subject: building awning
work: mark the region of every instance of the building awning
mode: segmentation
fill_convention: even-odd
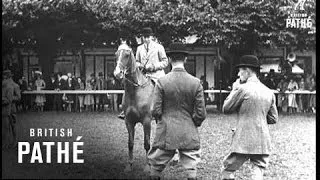
[[[265,64],[261,65],[260,73],[269,73],[270,71],[270,69],[274,69],[275,74],[276,73],[280,73],[278,69],[279,69],[279,64],[273,63],[275,64]],[[297,74],[303,74],[304,72],[304,70],[297,65],[295,63],[292,68],[292,73]]]

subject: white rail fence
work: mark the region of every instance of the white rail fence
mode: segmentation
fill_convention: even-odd
[[[23,94],[64,94],[123,94],[124,92],[124,90],[35,90],[31,91],[25,91],[21,93]],[[285,91],[284,93],[287,94],[316,94],[316,91],[300,90],[296,90],[294,91]],[[230,91],[226,90],[204,90],[204,93],[208,93],[208,94],[212,93],[216,94],[223,93],[230,93]],[[273,90],[275,94],[282,93],[283,93],[276,90]]]

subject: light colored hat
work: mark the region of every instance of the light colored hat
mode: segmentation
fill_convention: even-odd
[[[33,73],[37,74],[42,75],[42,72],[40,71],[36,71]]]
[[[61,78],[65,80],[69,79],[68,78],[68,76],[66,75],[62,75]]]

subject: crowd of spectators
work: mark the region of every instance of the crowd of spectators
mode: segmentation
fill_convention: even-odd
[[[122,94],[66,94],[27,95],[22,95],[21,101],[18,104],[19,109],[26,110],[42,111],[47,110],[80,112],[87,111],[105,111],[107,106],[109,109],[118,110],[122,100]],[[276,93],[277,99],[277,105],[279,112],[298,113],[296,112],[306,113],[310,112],[315,113],[316,109],[316,94],[289,94],[284,92],[300,90],[303,91],[316,91],[316,86],[315,75],[297,75],[283,76],[275,74],[272,70],[267,74],[261,74],[260,79],[265,85],[271,89],[277,90],[280,93]],[[88,91],[95,90],[118,90],[123,89],[121,83],[110,73],[105,79],[102,72],[99,72],[97,77],[92,73],[89,79],[85,79],[82,77],[76,77],[70,73],[63,75],[60,73],[52,74],[48,82],[43,81],[41,74],[36,74],[35,80],[27,82],[25,77],[20,78],[18,82],[20,86],[21,92],[35,90],[84,90]],[[204,90],[209,89],[208,84],[203,75],[200,79],[203,86]],[[209,94],[205,93],[206,102],[208,102],[212,99],[219,100],[216,93],[213,99]]]
[[[88,111],[104,111],[108,108],[116,111],[121,103],[122,94],[54,94],[36,95],[24,94],[22,93],[22,98],[18,105],[19,109],[24,111],[28,110],[37,111],[42,111],[47,110],[79,112]],[[113,74],[109,74],[105,79],[102,72],[99,73],[97,78],[93,72],[88,80],[82,77],[76,77],[70,73],[63,75],[60,73],[52,74],[49,81],[45,82],[42,78],[42,73],[36,73],[35,80],[28,82],[25,77],[19,79],[18,83],[22,92],[26,91],[38,90],[84,90],[88,91],[97,90],[118,90],[123,89],[120,82],[114,78]]]
[[[315,113],[316,109],[316,94],[293,94],[295,93],[289,94],[283,92],[304,91],[316,91],[316,86],[315,75],[293,75],[295,74],[280,76],[282,75],[276,75],[272,69],[269,73],[262,76],[261,80],[268,88],[276,90],[280,92],[276,94],[277,98],[277,104],[279,112],[284,112],[293,113],[300,112],[304,113],[311,112]]]

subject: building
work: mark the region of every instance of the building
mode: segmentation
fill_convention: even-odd
[[[186,69],[189,73],[199,78],[204,75],[209,84],[209,88],[219,89],[219,83],[230,84],[230,82],[234,67],[234,59],[239,57],[233,57],[226,49],[221,49],[221,53],[224,60],[219,67],[219,63],[217,53],[219,48],[210,46],[201,46],[187,45],[190,54],[187,61]],[[97,76],[99,72],[103,73],[106,78],[109,73],[112,73],[116,64],[115,57],[116,48],[94,48],[90,49],[75,52],[67,51],[62,54],[57,54],[56,58],[52,59],[54,62],[54,72],[61,72],[65,74],[69,72],[73,73],[76,77],[81,76],[88,79],[91,73],[93,73]],[[10,58],[10,64],[18,64],[21,70],[20,74],[26,77],[28,81],[34,78],[34,71],[41,71],[42,69],[39,64],[39,59],[36,53],[21,49],[16,51],[15,55]],[[256,54],[259,58],[263,66],[262,72],[268,72],[272,67],[277,73],[277,69],[274,69],[279,63],[281,59],[285,58],[287,53],[285,48],[280,48],[276,49],[262,49]],[[297,59],[296,65],[300,67],[304,72],[304,74],[316,74],[316,56],[315,51],[310,51],[300,52],[295,52]],[[167,73],[170,69],[169,67],[166,69]]]

